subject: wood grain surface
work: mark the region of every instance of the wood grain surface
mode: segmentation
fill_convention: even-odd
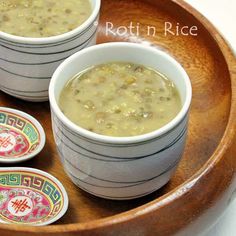
[[[4,106],[19,109],[32,115],[40,121],[46,131],[47,141],[44,150],[35,158],[30,161],[23,163],[19,166],[33,167],[46,171],[58,178],[64,185],[68,193],[70,201],[69,209],[64,217],[53,225],[44,227],[23,227],[15,225],[0,225],[0,232],[5,236],[12,235],[16,236],[31,235],[113,235],[146,235],[165,236],[177,234],[185,235],[194,234],[207,227],[218,218],[234,196],[235,190],[236,150],[235,132],[236,128],[236,103],[235,99],[236,79],[236,61],[230,50],[220,35],[206,19],[184,2],[180,0],[118,0],[102,0],[101,16],[98,37],[98,43],[117,41],[129,41],[146,44],[163,49],[177,59],[183,66],[189,75],[193,88],[193,97],[190,117],[188,138],[183,158],[175,175],[167,185],[158,191],[150,195],[139,199],[121,202],[105,200],[89,195],[72,184],[63,169],[56,151],[51,128],[49,103],[30,103],[19,100],[0,92],[0,106]],[[173,25],[198,27],[197,36],[192,36],[165,34],[164,23],[170,21]],[[131,21],[135,25],[139,24],[140,28],[139,35],[128,32],[124,35],[107,34],[106,22],[112,22],[114,29],[123,26],[129,26]],[[148,26],[156,28],[156,36],[147,34]]]

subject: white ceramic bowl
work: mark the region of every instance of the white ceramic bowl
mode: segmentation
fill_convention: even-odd
[[[91,0],[93,11],[91,15],[82,25],[71,31],[61,35],[44,38],[30,38],[11,35],[0,31],[0,89],[5,92],[11,95],[25,100],[38,102],[48,100],[48,87],[52,74],[61,62],[74,53],[84,48],[95,44],[101,0]]]
[[[65,170],[75,184],[84,190],[90,193],[104,198],[121,200],[135,198],[146,195],[160,188],[168,182],[177,167],[183,152],[187,131],[188,115],[192,93],[190,80],[182,67],[170,56],[164,52],[152,47],[130,43],[109,43],[93,46],[83,50],[75,54],[62,63],[55,72],[52,78],[49,89],[49,97],[51,108],[53,128],[55,140],[59,154]],[[76,74],[91,66],[112,61],[126,61],[144,65],[156,69],[173,81],[176,85],[180,93],[183,106],[180,112],[173,120],[163,127],[153,132],[139,136],[129,137],[110,137],[97,134],[86,130],[74,124],[66,117],[63,114],[58,106],[58,98],[65,84]]]

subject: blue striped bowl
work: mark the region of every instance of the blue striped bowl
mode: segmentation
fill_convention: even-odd
[[[84,190],[99,197],[119,200],[137,198],[148,194],[160,188],[168,182],[176,169],[183,153],[187,132],[188,115],[192,92],[189,78],[183,68],[171,57],[162,51],[155,48],[133,43],[110,43],[93,46],[83,50],[75,54],[62,63],[53,75],[50,85],[49,92],[49,97],[51,108],[53,129],[55,141],[60,158],[66,172],[74,183]],[[70,78],[79,72],[93,65],[104,63],[112,61],[127,61],[151,67],[158,70],[169,78],[174,81],[180,93],[183,105],[181,111],[173,120],[163,127],[153,132],[139,136],[129,137],[110,137],[97,134],[86,130],[72,123],[69,119],[65,117],[58,106],[58,100],[61,91]]]
[[[0,89],[5,92],[11,95],[24,100],[38,102],[48,100],[48,87],[52,74],[61,62],[74,53],[82,49],[95,44],[96,42],[96,36],[101,0],[91,0],[93,11],[90,17],[79,27],[67,33],[56,36],[44,38],[30,38],[15,36],[0,31]]]

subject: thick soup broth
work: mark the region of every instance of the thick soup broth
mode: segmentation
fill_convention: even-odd
[[[181,108],[181,100],[178,92],[174,84],[164,76],[158,72],[149,68],[131,63],[115,62],[95,66],[74,76],[66,85],[62,91],[59,100],[59,105],[63,113],[73,122],[79,126],[96,133],[109,136],[120,137],[124,137],[144,134],[158,129],[168,123],[177,115]]]
[[[0,0],[0,30],[7,33],[14,35],[26,37],[46,37],[53,36],[65,33],[74,29],[83,23],[90,15],[92,11],[92,8],[89,0]]]

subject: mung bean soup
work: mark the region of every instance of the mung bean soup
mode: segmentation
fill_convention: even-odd
[[[141,65],[123,62],[113,62],[105,64],[98,65],[88,69],[74,76],[64,87],[60,95],[59,102],[59,106],[65,116],[77,125],[83,128],[96,133],[108,136],[119,137],[124,137],[140,135],[148,133],[158,129],[172,120],[179,112],[182,106],[180,96],[174,83],[157,71]]]
[[[14,35],[26,37],[46,37],[58,35],[68,32],[74,29],[80,25],[88,19],[91,14],[92,10],[91,4],[89,0],[0,0],[0,31]]]

